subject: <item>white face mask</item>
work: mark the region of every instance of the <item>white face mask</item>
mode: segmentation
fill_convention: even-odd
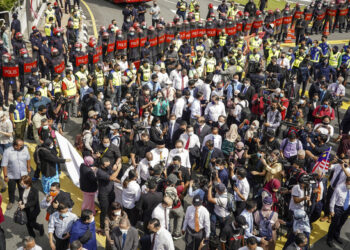
[[[177,150],[180,154],[181,153],[183,152],[183,148],[177,148]]]
[[[120,229],[120,230],[122,234],[125,234],[129,231],[126,229]]]
[[[192,132],[188,132],[188,135],[191,136],[195,133]]]
[[[221,126],[224,125],[224,122],[219,122],[217,123]]]
[[[116,211],[118,212],[114,212],[115,217],[116,216],[120,216],[121,214],[121,210]]]
[[[176,120],[170,120],[170,123],[173,124],[174,124]]]

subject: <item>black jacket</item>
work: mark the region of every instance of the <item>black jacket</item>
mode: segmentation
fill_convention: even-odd
[[[27,202],[25,205],[24,211],[26,212],[27,216],[27,217],[29,221],[36,220],[36,218],[40,213],[39,194],[38,190],[36,188],[32,187],[31,187],[27,198]],[[23,202],[23,199],[22,200]]]
[[[71,198],[71,197],[70,193],[65,192],[61,190],[60,191],[56,197],[54,199],[49,207],[47,208],[47,212],[50,214],[52,214],[57,211],[53,206],[51,205],[57,201],[59,204],[62,203],[66,204],[69,207],[67,208],[72,208],[74,206],[74,202]]]
[[[57,153],[55,149],[53,149],[43,148],[43,149],[39,151],[39,156],[40,158],[42,175],[43,175],[46,177],[52,177],[56,175],[56,164],[65,163],[65,159],[57,157]]]
[[[200,165],[204,170],[205,165],[208,155],[209,151],[207,147],[204,147],[203,149]],[[220,158],[224,158],[224,156],[221,150],[217,148],[214,148],[212,153],[211,154],[210,161],[215,158],[215,159]],[[210,167],[210,166],[211,165],[207,166]]]
[[[97,184],[97,179],[95,175],[95,174],[91,168],[83,163],[80,167],[80,177],[79,181],[80,183],[80,189],[84,192],[90,192],[88,193],[96,192],[98,187]]]

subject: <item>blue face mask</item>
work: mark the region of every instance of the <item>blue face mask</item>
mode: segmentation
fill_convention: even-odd
[[[257,153],[257,157],[260,159],[262,155],[260,154],[262,153]]]
[[[68,214],[66,213],[64,213],[59,215],[63,218],[69,217],[68,216]]]
[[[323,106],[325,109],[328,108],[328,105],[323,105]]]
[[[216,170],[220,170],[220,167],[219,166],[215,166]]]

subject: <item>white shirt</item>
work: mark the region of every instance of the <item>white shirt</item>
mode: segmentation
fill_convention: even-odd
[[[139,163],[137,167],[137,172],[140,180],[142,180],[146,181],[150,175],[149,174],[149,167],[154,167],[154,162],[152,161],[150,162],[146,159],[148,158],[143,158]]]
[[[204,85],[203,83],[200,89],[202,91],[204,100],[209,101],[210,101],[211,92],[211,88],[209,84],[204,83]]]
[[[198,146],[199,149],[200,147],[200,143],[199,138],[196,134],[192,134],[194,135],[191,135],[188,149],[193,148],[196,146]],[[186,146],[187,141],[189,137],[189,136],[186,132],[182,134],[181,135],[179,138],[183,143],[184,147]]]
[[[55,212],[50,216],[48,226],[48,233],[55,233],[56,236],[60,239],[62,239],[62,235],[66,234],[64,233],[69,233],[71,229],[73,224],[78,218],[74,213],[68,212],[67,213],[68,216],[64,218],[61,221],[59,212]]]
[[[224,88],[221,88],[221,90],[216,89],[212,91],[211,96],[211,97],[216,96],[223,97],[224,95]]]
[[[215,149],[216,148],[221,149],[222,142],[222,138],[221,135],[217,134],[218,135],[210,134],[204,137],[202,145],[202,150],[205,145],[206,145],[206,141],[211,140],[213,141]]]
[[[128,62],[127,61],[123,62],[124,61],[118,61],[117,63],[119,64],[121,72],[124,72],[127,68],[128,70]]]
[[[206,108],[205,111],[205,116],[208,116],[211,121],[216,122],[217,122],[220,115],[222,115],[226,117],[226,113],[224,104],[223,103],[219,101],[218,104],[209,103]]]
[[[243,196],[245,198],[245,202],[248,198],[250,190],[250,186],[246,178],[239,180],[235,175],[234,177],[233,175],[232,180],[236,180],[236,185],[239,191]],[[242,201],[242,200],[235,192],[235,200],[238,201]]]
[[[32,247],[31,250],[42,250],[42,247],[41,247],[37,245],[35,245],[33,249]],[[19,247],[19,248],[16,249],[18,250],[24,250],[24,248],[23,247]]]
[[[226,217],[230,215],[230,213],[227,209],[227,204],[228,200],[227,196],[227,192],[226,192],[221,195],[220,196],[217,192],[215,196],[216,203],[214,207],[214,210],[215,214],[221,217]]]
[[[170,217],[169,219],[170,208],[166,208],[166,211],[165,209],[162,205],[162,203],[159,203],[154,209],[152,213],[152,218],[157,218],[160,222],[161,227],[166,229],[169,230],[169,223]]]
[[[330,212],[334,212],[334,208],[336,204],[336,206],[344,207],[344,205],[346,198],[348,192],[350,192],[349,188],[348,190],[345,184],[341,184],[343,185],[338,186],[335,190],[331,198],[329,208],[330,208]],[[349,203],[350,205],[350,201],[349,199]]]
[[[175,87],[174,89],[171,85],[170,87],[161,88],[163,89],[161,90],[167,100],[171,102],[172,101],[175,99],[176,92]]]
[[[135,203],[140,199],[141,191],[139,184],[134,180],[129,182],[127,188],[124,188],[122,192],[122,203],[123,207],[128,208],[126,209],[131,209],[135,207]]]
[[[255,237],[259,243],[261,240],[261,238],[257,236],[253,235],[254,225],[254,219],[253,214],[249,212],[245,209],[244,209],[240,215],[244,216],[247,222],[249,228],[245,229],[245,233],[244,238],[246,239],[250,237]]]
[[[245,108],[249,106],[249,105],[248,101],[244,100],[240,101],[236,103],[235,108],[233,112],[234,116],[235,116],[236,120],[241,121],[241,118],[242,108]]]
[[[203,229],[205,230],[206,238],[209,238],[210,234],[210,218],[209,211],[203,206],[199,206],[198,209],[199,229]],[[189,227],[193,230],[195,230],[195,215],[196,207],[192,205],[187,208],[185,216],[183,225],[182,230],[185,231],[187,227]]]
[[[287,58],[281,59],[283,58],[279,58],[277,59],[277,63],[280,67],[281,65],[281,68],[290,69],[290,60]],[[283,60],[283,65],[282,63]]]
[[[177,99],[174,105],[172,110],[172,114],[175,114],[176,118],[177,119],[182,117],[184,109],[185,109],[186,101],[184,97],[180,97],[182,98]]]
[[[191,118],[193,119],[197,119],[197,116],[202,116],[202,111],[201,104],[200,100],[196,99],[192,102],[190,109],[191,113]]]
[[[295,203],[293,197],[293,196],[296,197],[301,198],[305,197],[305,194],[304,189],[301,189],[299,184],[293,186],[291,194],[291,200],[289,206],[289,210],[293,211],[297,209],[303,209],[304,205],[304,201],[303,201],[299,203]],[[311,186],[310,189],[309,193],[311,194]]]
[[[328,86],[328,90],[332,92],[332,94],[338,95],[345,96],[346,90],[345,91],[345,86],[341,84],[339,84],[335,82],[336,83],[333,83]]]
[[[170,75],[170,79],[173,83],[173,87],[177,90],[183,90],[182,87],[185,88],[188,86],[188,76],[182,76],[182,75],[181,71],[177,71],[176,69],[172,71],[171,71]],[[183,83],[183,87],[182,85]]]
[[[158,81],[162,88],[163,87],[164,87],[166,83],[167,82],[169,81],[169,77],[167,73],[163,73],[159,72],[157,73],[158,77]]]
[[[246,246],[242,247],[237,250],[248,250],[250,249]],[[263,250],[263,248],[258,246],[254,249],[257,250]]]
[[[175,249],[172,237],[170,232],[165,229],[161,227],[157,233],[156,234],[154,241],[154,245],[152,250],[175,250]],[[151,242],[152,242],[154,235],[155,234],[151,234]]]
[[[177,148],[170,150],[169,155],[167,162],[167,166],[168,166],[172,163],[174,155],[175,156],[180,156],[181,160],[181,165],[187,168],[191,169],[191,166],[189,156],[189,151],[181,148],[179,153],[179,149],[175,149]]]
[[[330,183],[333,188],[334,184],[334,183],[339,173],[340,175],[340,176],[337,183],[336,184],[335,188],[346,182],[346,179],[347,177],[342,168],[340,164],[332,164],[329,169],[329,171],[332,170],[334,171],[333,174],[332,178],[330,182]],[[344,170],[349,174],[350,174],[350,168],[348,167]]]
[[[162,161],[164,161],[166,164],[167,159],[169,155],[169,150],[167,148],[157,149],[159,148],[155,148],[150,151],[153,155],[153,159],[154,165],[158,164]],[[162,152],[162,154],[159,153]]]

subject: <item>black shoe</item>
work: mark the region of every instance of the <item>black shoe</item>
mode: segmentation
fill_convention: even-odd
[[[40,225],[40,229],[39,230],[40,236],[43,236],[44,234],[44,226],[42,225]]]
[[[333,241],[328,241],[327,239],[327,244],[330,248],[334,248],[335,247],[333,243]]]
[[[181,234],[174,234],[173,237],[174,240],[177,240],[183,237],[182,236]]]
[[[334,238],[336,242],[340,243],[338,244],[343,244],[343,241],[338,237],[339,238]]]

